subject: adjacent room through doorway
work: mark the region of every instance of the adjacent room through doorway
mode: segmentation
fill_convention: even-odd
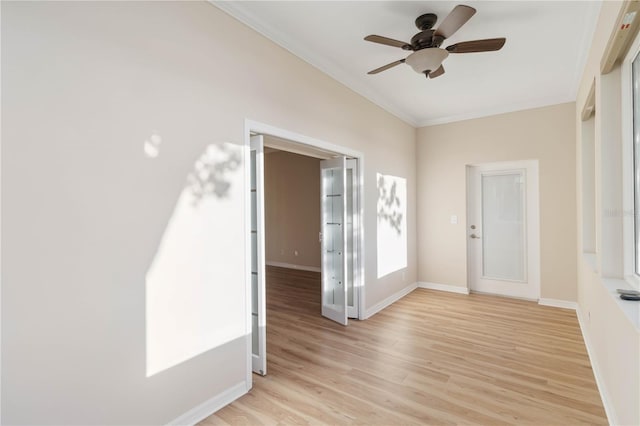
[[[361,196],[362,182],[359,164],[363,159],[355,153],[341,152],[340,148],[310,139],[305,143],[302,136],[296,136],[300,142],[251,129],[250,140],[249,195],[250,199],[249,232],[251,259],[248,269],[251,286],[249,301],[251,308],[251,351],[249,358],[253,372],[263,375],[267,375],[267,282],[277,275],[279,284],[286,284],[288,293],[312,294],[312,300],[301,304],[327,318],[346,326],[349,318],[361,318],[363,314],[362,231]],[[270,297],[277,297],[277,292],[269,291]],[[271,309],[278,304],[269,302]]]
[[[265,137],[264,162],[265,228],[265,265],[284,268],[320,272],[321,258],[319,239],[320,229],[320,159],[313,157],[280,150],[268,147],[270,137]]]

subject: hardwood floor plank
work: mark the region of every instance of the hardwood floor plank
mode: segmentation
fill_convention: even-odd
[[[320,316],[320,274],[313,272],[267,267],[267,377],[254,376],[254,387],[249,393],[203,421],[202,425],[283,424],[348,424],[385,425],[434,424],[530,425],[608,424],[600,399],[575,313],[570,310],[541,306],[532,302],[477,294],[465,295],[418,289],[366,321],[351,320],[346,328]]]

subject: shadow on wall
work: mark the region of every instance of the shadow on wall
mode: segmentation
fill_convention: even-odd
[[[377,274],[378,278],[407,267],[407,227],[406,223],[407,197],[406,179],[394,176],[377,174],[378,199],[377,204]]]
[[[400,198],[398,195],[398,181],[394,178],[390,184],[390,185],[386,182],[390,180],[388,176],[386,180],[384,175],[378,174],[378,181],[377,185],[378,189],[378,220],[387,221],[390,227],[395,230],[398,234],[401,234],[402,230],[401,228],[404,216],[403,216]]]
[[[216,143],[208,146],[195,162],[193,170],[187,177],[187,182],[179,197],[146,276],[146,376],[151,376],[246,334],[244,312],[237,307],[244,306],[244,285],[237,285],[239,273],[244,267],[244,258],[238,255],[238,250],[244,250],[244,241],[239,231],[243,222],[241,211],[244,200],[242,158],[242,147],[231,143]]]
[[[233,173],[241,166],[241,155],[236,146],[218,143],[209,145],[204,152],[195,163],[193,172],[188,175],[187,179],[188,187],[193,198],[192,203],[196,208],[205,197],[212,196],[223,198],[227,196],[231,185],[228,175]]]

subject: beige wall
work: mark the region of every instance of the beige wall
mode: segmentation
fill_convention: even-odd
[[[576,237],[575,218],[575,155],[574,148],[575,132],[573,122],[575,107],[573,103],[547,107],[418,129],[418,241],[419,281],[467,287],[466,241],[466,165],[490,162],[539,159],[541,271],[541,298],[576,301],[576,259],[574,243]],[[458,225],[450,224],[451,215],[458,215]]]
[[[240,168],[233,161],[215,173],[241,173],[217,198],[219,215],[210,216],[215,242],[211,253],[192,247],[193,255],[210,256],[211,263],[201,290],[220,289],[210,298],[228,301],[229,322],[250,329],[246,313],[245,202],[243,143],[246,118],[362,152],[365,160],[365,255],[366,307],[370,307],[416,281],[415,129],[394,117],[240,23],[207,2],[2,2],[2,423],[11,424],[165,424],[190,409],[237,386],[247,386],[247,335],[205,352],[148,378],[145,374],[145,278],[197,157],[212,143],[228,141],[240,149],[225,148],[228,154],[240,153]],[[376,172],[406,177],[408,184],[408,268],[376,279]],[[163,137],[159,156],[154,160],[145,157],[142,144],[154,131]],[[208,323],[206,333],[217,333],[224,324]]]
[[[640,339],[596,274],[577,253],[576,190],[575,105],[568,104],[431,127],[415,130],[205,2],[67,3],[2,3],[2,422],[8,424],[162,424],[247,380],[246,335],[151,377],[145,377],[145,277],[194,162],[210,143],[226,141],[240,147],[246,118],[364,152],[366,307],[371,307],[417,280],[466,286],[465,165],[469,163],[536,158],[540,160],[542,272],[542,297],[577,301],[585,318],[595,368],[619,423],[638,424]],[[234,320],[246,326],[245,283],[244,187],[235,185],[220,205],[229,221],[219,225],[220,232],[212,284],[224,286],[219,296],[229,298]],[[407,178],[408,268],[376,279],[377,173]],[[576,105],[579,111],[593,79],[600,85],[597,69],[603,47],[617,15],[619,3],[605,2]],[[156,131],[163,137],[159,158],[152,161],[143,155],[143,141]],[[452,214],[459,215],[459,225],[448,224]],[[603,128],[596,122],[597,140]],[[576,268],[580,276],[576,294]]]
[[[576,180],[578,184],[577,202],[578,208],[577,229],[582,229],[583,218],[595,216],[596,255],[583,255],[582,233],[579,233],[575,250],[578,254],[578,311],[584,336],[590,351],[590,357],[609,419],[612,424],[629,425],[640,425],[640,330],[623,311],[614,289],[629,286],[622,280],[623,274],[622,215],[604,214],[604,212],[622,212],[621,198],[622,188],[621,160],[625,154],[622,149],[622,128],[621,69],[619,65],[608,75],[600,75],[600,64],[606,44],[615,25],[622,2],[603,2],[598,23],[578,92],[574,117],[576,128],[576,161],[578,165]],[[582,170],[582,126],[581,113],[592,84],[595,84],[595,171]],[[583,173],[595,176],[595,212],[583,210],[582,181]]]
[[[281,263],[303,267],[320,268],[321,260],[320,246],[318,238],[320,230],[320,159],[281,151],[276,151],[265,154],[265,211],[266,233],[266,261]]]

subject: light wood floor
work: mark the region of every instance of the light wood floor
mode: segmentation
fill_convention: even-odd
[[[419,289],[366,321],[352,320],[347,328],[320,317],[319,274],[271,267],[267,271],[267,316],[268,374],[265,378],[254,375],[254,387],[249,393],[205,420],[202,424],[383,424],[387,425],[424,424],[533,424],[540,425],[607,424],[575,313],[569,310],[540,306],[535,303],[484,295],[462,295]]]

